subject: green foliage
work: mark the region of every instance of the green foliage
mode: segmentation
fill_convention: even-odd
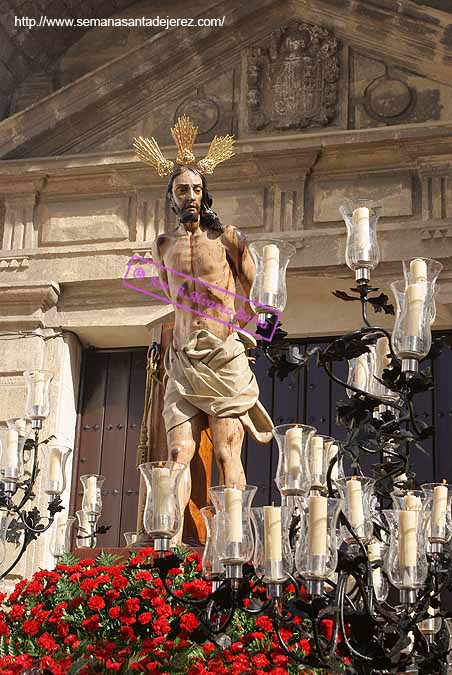
[[[72,553],[70,552],[66,552],[60,556],[58,560],[58,564],[64,565],[71,566],[75,565],[79,563],[80,559]]]
[[[106,552],[106,551],[102,550],[96,559],[96,564],[100,566],[105,566],[107,567],[116,565],[121,559],[121,556],[116,554]]]

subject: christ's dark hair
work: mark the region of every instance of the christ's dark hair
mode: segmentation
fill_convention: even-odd
[[[176,213],[175,207],[171,204],[172,190],[173,183],[175,178],[186,170],[190,171],[201,178],[202,182],[202,198],[200,212],[200,223],[201,229],[206,230],[206,229],[223,234],[225,228],[218,216],[211,208],[213,200],[208,192],[206,179],[197,169],[187,166],[177,166],[172,172],[169,178],[167,188],[167,199],[171,205],[172,210]]]

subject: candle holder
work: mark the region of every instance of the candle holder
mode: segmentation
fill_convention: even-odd
[[[435,301],[436,283],[438,277],[444,266],[438,261],[428,258],[417,258],[412,260],[403,260],[402,263],[405,282],[405,287],[415,283],[422,283],[429,282],[432,287],[432,303],[431,308],[430,323],[433,324],[436,317],[436,305]]]
[[[375,596],[378,602],[384,602],[389,594],[389,585],[385,577],[382,573],[382,564],[385,553],[382,552],[382,548],[386,553],[387,547],[378,541],[374,541],[368,545],[368,558],[372,568],[372,585]]]
[[[403,604],[410,605],[416,601],[416,591],[422,587],[427,577],[428,572],[427,551],[427,539],[425,532],[429,518],[429,513],[425,510],[418,511],[397,509],[398,510],[383,510],[390,532],[389,550],[385,562],[385,569],[390,581],[400,592],[400,597]]]
[[[62,515],[57,515],[52,534],[50,545],[50,551],[54,558],[58,558],[71,549],[71,542],[72,528],[77,517],[66,517]]]
[[[355,272],[355,278],[358,283],[367,283],[370,279],[370,272],[379,264],[380,254],[376,233],[376,227],[380,216],[382,212],[382,208],[373,204],[370,200],[363,199],[344,200],[339,210],[345,222],[347,230],[347,238],[345,256],[347,266]]]
[[[224,536],[224,513],[217,513],[213,506],[202,507],[200,511],[206,527],[206,538],[202,560],[203,576],[207,579],[213,581],[217,581],[223,577],[225,572],[225,567],[219,556],[219,537]]]
[[[290,259],[296,251],[293,245],[285,241],[279,240],[268,239],[249,242],[249,250],[255,263],[256,273],[250,293],[250,305],[257,314],[275,314],[272,310],[283,311],[287,303],[286,270]]]
[[[319,434],[311,436],[307,452],[307,464],[309,473],[310,485],[310,489],[324,491],[326,487],[326,480],[330,457],[330,448],[335,442],[332,437]]]
[[[369,351],[359,356],[348,361],[348,373],[347,384],[366,393],[371,393],[371,387],[373,379],[374,367],[374,359],[369,345]],[[346,389],[348,397],[355,396],[356,392],[350,389]]]
[[[49,391],[50,383],[53,378],[53,372],[42,370],[28,370],[23,373],[27,386],[26,412],[26,416],[33,421],[33,428],[41,428],[42,420],[48,417],[50,409]]]
[[[391,341],[394,352],[401,361],[402,372],[411,373],[417,373],[419,366],[419,361],[427,355],[430,349],[432,341],[430,319],[432,312],[433,293],[431,282],[426,282],[422,284],[413,284],[405,288],[405,283],[402,279],[390,284],[396,303],[396,318]]]
[[[0,508],[0,565],[2,565],[5,559],[6,555],[6,547],[8,530],[14,515],[13,513],[8,511],[8,509],[4,508]]]
[[[78,510],[76,513],[77,523],[76,544],[77,548],[96,548],[97,544],[96,527],[99,516],[90,517],[84,510]]]
[[[393,504],[393,510],[400,510],[430,511],[432,507],[432,497],[422,490],[415,490],[395,489],[390,494]]]
[[[426,483],[421,485],[421,490],[429,501],[431,508],[430,514],[431,516],[428,531],[429,546],[428,548],[429,552],[438,553],[442,551],[444,545],[451,540],[452,534],[452,485],[441,483]]]
[[[101,488],[105,480],[104,476],[93,474],[79,476],[84,490],[82,501],[82,510],[90,517],[99,516],[102,510],[102,501]]]
[[[312,495],[308,497],[295,497],[300,517],[300,524],[295,556],[295,566],[300,575],[308,581],[308,592],[312,595],[321,595],[324,581],[332,575],[336,568],[338,559],[337,542],[337,521],[344,502],[340,499],[323,497],[323,496]]]
[[[7,425],[7,429],[0,431],[0,448],[1,452],[0,459],[0,478],[4,485],[5,492],[14,492],[16,489],[16,484],[20,481],[24,474],[23,455],[23,444],[20,440],[15,421],[8,420]]]
[[[125,539],[127,548],[131,548],[134,547],[137,541],[138,536],[136,532],[124,532],[123,535]]]
[[[72,451],[71,447],[60,445],[43,445],[42,448],[45,454],[47,467],[46,473],[46,477],[43,483],[43,489],[46,494],[51,495],[59,495],[64,492],[66,485],[65,467],[69,456]]]
[[[242,565],[252,560],[254,549],[254,539],[251,524],[251,504],[258,487],[249,485],[229,487],[223,485],[209,488],[208,492],[216,512],[220,517],[217,524],[219,531],[218,540],[218,552],[219,558],[225,565],[227,577],[240,578]]]
[[[373,520],[372,516],[373,498],[373,492],[375,483],[375,479],[359,476],[337,479],[335,483],[344,502],[343,511],[350,524],[359,540],[364,543],[368,543],[372,540],[373,532]],[[348,544],[356,544],[356,540],[345,525],[341,525],[341,537],[344,542]]]
[[[145,481],[147,492],[144,515],[144,526],[147,533],[154,538],[154,546],[155,550],[162,553],[171,549],[170,540],[177,532],[180,526],[179,484],[186,466],[180,463],[168,461],[142,463],[138,467]]]
[[[255,507],[251,509],[255,528],[255,547],[253,561],[256,572],[266,584],[282,584],[292,572],[294,563],[289,537],[290,528],[293,512],[293,507],[283,506],[281,507]],[[276,523],[269,518],[269,509],[276,509],[280,516]]]
[[[294,495],[304,495],[309,491],[310,485],[310,476],[307,453],[310,441],[312,437],[316,432],[315,427],[304,425],[286,424],[273,427],[273,434],[277,442],[279,452],[279,456],[275,482],[281,495],[287,496]]]

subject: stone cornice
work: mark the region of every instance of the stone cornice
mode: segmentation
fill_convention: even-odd
[[[215,188],[226,184],[259,183],[291,177],[299,178],[315,169],[315,176],[352,175],[364,170],[369,173],[384,171],[411,170],[434,166],[449,166],[451,158],[452,123],[430,123],[421,125],[409,125],[352,131],[335,131],[328,134],[313,133],[273,138],[252,137],[236,141],[235,157],[219,167],[209,181],[209,187]],[[137,189],[151,189],[163,195],[166,184],[165,179],[159,179],[155,172],[137,160],[132,152],[116,152],[106,155],[100,153],[83,155],[24,160],[4,160],[0,162],[0,193],[9,198],[39,192],[47,198],[62,198],[66,195],[101,194],[130,194]],[[207,148],[207,144],[199,144],[194,148],[200,156]],[[173,148],[162,148],[171,152]]]
[[[193,51],[193,38],[186,29],[177,29],[159,34],[133,50],[74,82],[0,124],[0,157],[66,153],[76,148],[82,151],[122,131],[144,116],[151,105],[156,110],[184,96],[200,78],[205,79],[226,71],[238,58],[243,49],[264,37],[277,27],[296,17],[308,22],[320,24],[333,30],[339,39],[368,54],[384,55],[396,64],[415,70],[420,74],[449,85],[452,54],[448,15],[434,10],[424,10],[413,0],[289,0],[284,4],[270,0],[261,0],[258,10],[252,5],[236,0],[227,0],[202,11],[203,16],[226,16],[225,27],[216,31],[197,29],[196,34],[196,58],[187,59],[187,51]]]
[[[0,293],[2,300],[2,306],[8,310],[12,306],[26,314],[30,312],[46,312],[57,304],[60,293],[60,288],[58,283],[52,282],[43,283],[27,282],[16,282],[12,281],[5,284],[0,284]]]

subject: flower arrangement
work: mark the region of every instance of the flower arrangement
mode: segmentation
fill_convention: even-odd
[[[317,675],[328,672],[296,664],[280,648],[269,617],[264,615],[254,616],[239,610],[224,633],[218,636],[209,635],[199,620],[199,610],[184,605],[167,594],[159,577],[149,564],[154,554],[153,549],[142,549],[125,563],[118,563],[118,557],[103,553],[95,560],[80,560],[71,554],[66,554],[54,570],[40,570],[29,580],[21,580],[9,598],[1,595],[2,609],[0,613],[0,674],[17,675],[34,672],[49,675],[88,675],[102,673],[146,673],[150,675],[246,675]],[[176,595],[198,599],[206,597],[212,586],[201,578],[201,562],[197,553],[180,548],[178,554],[183,560],[181,566],[170,570],[168,578]],[[309,622],[300,620],[297,634],[283,628],[285,640],[298,655],[306,657],[307,664],[313,645]],[[331,631],[332,621],[326,617],[321,624],[326,639]],[[245,607],[256,598],[242,600]],[[255,590],[257,600],[261,591]]]

